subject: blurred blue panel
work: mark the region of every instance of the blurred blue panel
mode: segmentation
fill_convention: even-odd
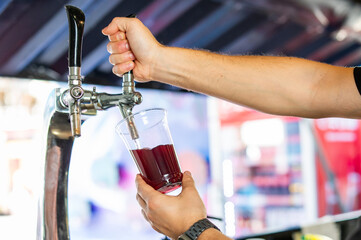
[[[331,55],[327,58],[324,60],[323,60],[324,62],[332,64],[333,63],[349,54],[350,54],[356,51],[360,48],[360,44],[357,42],[354,43],[347,47],[339,50],[339,51]]]
[[[291,55],[303,58],[307,58],[307,56],[308,56],[319,49],[323,46],[329,43],[333,40],[330,36],[328,32],[324,32],[316,39],[308,44],[304,45],[304,46],[297,50],[293,53]]]
[[[177,39],[174,40],[171,45],[175,46],[186,47],[194,47],[201,48],[214,40],[219,37],[225,32],[237,23],[240,19],[245,17],[246,14],[241,14],[241,8],[235,8],[233,3],[226,3],[212,14],[207,17],[201,21],[188,31]]]
[[[1,0],[0,3],[0,14],[3,12],[12,0]]]
[[[35,58],[45,49],[55,41],[62,33],[67,31],[67,24],[66,13],[64,9],[62,9],[57,12],[57,14],[48,22],[34,35],[32,37],[22,48],[18,50],[16,54],[2,67],[2,71],[8,74],[13,74],[22,70]],[[71,5],[80,6],[82,8],[92,3],[94,0],[75,0],[70,2]]]

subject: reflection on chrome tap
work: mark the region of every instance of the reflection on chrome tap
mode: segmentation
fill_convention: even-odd
[[[132,116],[132,110],[134,105],[120,105],[120,110],[124,118],[127,119],[128,127],[130,133],[133,140],[137,141],[135,140],[139,139],[139,135],[135,125],[134,120]],[[135,85],[133,71],[131,70],[123,75],[123,80],[122,84],[123,94],[129,94],[136,93],[135,91]],[[141,96],[139,93],[136,94],[139,94],[140,96],[137,96],[139,101],[141,102]]]

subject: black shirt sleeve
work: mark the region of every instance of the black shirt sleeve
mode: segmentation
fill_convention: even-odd
[[[352,230],[348,236],[347,236],[346,240],[360,240],[361,238],[361,217],[359,217],[357,221],[358,221],[357,224],[356,228]]]
[[[353,73],[355,82],[358,90],[361,96],[361,67],[355,67]]]

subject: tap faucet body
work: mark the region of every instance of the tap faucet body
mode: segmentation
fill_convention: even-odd
[[[85,18],[83,12],[78,8],[71,6],[66,6],[69,20],[69,66],[68,89],[57,88],[53,90],[49,96],[44,117],[45,121],[44,125],[45,127],[44,133],[46,137],[45,159],[41,166],[44,166],[43,173],[42,189],[39,200],[37,226],[37,240],[65,240],[70,239],[68,219],[67,195],[68,191],[68,178],[71,154],[72,149],[75,137],[81,136],[81,125],[85,120],[85,116],[92,116],[96,115],[98,110],[106,110],[112,107],[119,107],[123,117],[128,119],[129,126],[132,130],[132,135],[133,139],[138,139],[138,134],[131,116],[133,107],[142,102],[142,95],[135,91],[133,75],[131,71],[123,76],[123,89],[121,94],[97,93],[95,86],[92,91],[84,90],[81,85],[83,78],[81,75],[81,48],[82,36]]]
[[[70,239],[68,220],[67,194],[69,167],[74,138],[71,122],[71,114],[69,117],[69,103],[72,99],[68,89],[55,88],[48,99],[45,115],[45,128],[46,144],[45,159],[41,166],[44,166],[43,173],[43,184],[39,203],[38,216],[37,240],[61,240]],[[95,116],[98,110],[106,110],[112,107],[118,107],[126,112],[136,104],[141,103],[142,99],[141,95],[137,92],[125,94],[119,94],[97,93],[94,87],[93,91],[84,90],[84,94],[79,101],[80,116],[81,116],[80,122],[85,122],[85,116]]]

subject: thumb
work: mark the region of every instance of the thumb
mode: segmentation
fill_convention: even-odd
[[[184,190],[188,189],[195,188],[194,178],[193,180],[191,173],[192,172],[186,171],[185,171],[183,175],[182,184],[182,189]]]

